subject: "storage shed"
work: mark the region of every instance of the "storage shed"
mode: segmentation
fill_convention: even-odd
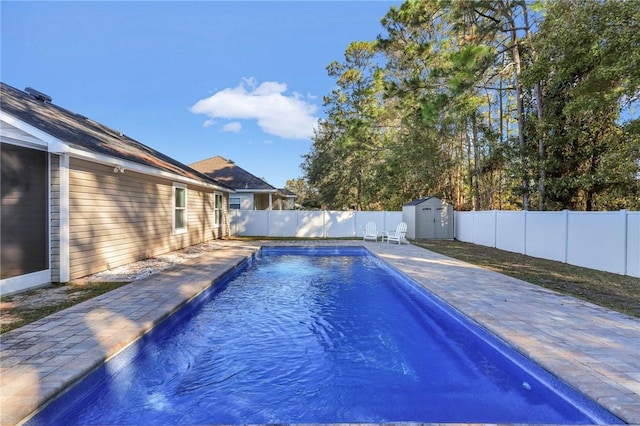
[[[453,207],[449,204],[436,197],[423,197],[415,200],[403,206],[402,213],[404,222],[408,224],[407,233],[407,238],[414,239],[454,239]]]

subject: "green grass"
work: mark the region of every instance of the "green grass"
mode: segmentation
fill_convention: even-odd
[[[420,240],[413,243],[424,248],[507,275],[565,294],[573,296],[610,309],[636,317],[640,317],[640,279],[571,265],[559,262],[536,258],[479,245],[447,240]]]
[[[64,301],[48,303],[43,303],[36,307],[26,307],[19,304],[14,307],[3,308],[2,315],[14,318],[15,320],[8,323],[4,323],[0,324],[0,333],[4,333],[23,326],[57,312],[77,304],[113,290],[129,283],[127,282],[97,282],[83,284],[69,283],[52,287],[63,288],[68,297]],[[34,296],[41,293],[43,289],[37,289],[28,292],[2,298],[3,305],[10,305],[14,298]]]

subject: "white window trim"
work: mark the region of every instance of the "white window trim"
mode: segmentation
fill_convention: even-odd
[[[172,207],[171,211],[172,213],[172,233],[175,235],[183,234],[187,233],[188,223],[188,190],[187,185],[181,183],[173,182],[172,189],[172,197],[171,201]],[[177,208],[175,204],[176,196],[176,188],[185,189],[185,199],[184,216],[185,222],[183,228],[176,228],[175,218],[176,216],[176,210]]]
[[[218,229],[222,227],[223,226],[224,218],[224,213],[225,209],[224,202],[224,197],[223,193],[219,192],[214,192],[213,207],[213,227]],[[221,205],[220,209],[216,209],[216,199],[219,195],[221,198]],[[222,214],[221,215],[221,223],[218,223],[217,220],[218,216],[216,211],[220,210]]]

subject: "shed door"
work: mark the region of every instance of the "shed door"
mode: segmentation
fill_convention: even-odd
[[[437,207],[436,210],[434,225],[434,238],[439,239],[444,239],[451,238],[449,235],[449,221],[448,206],[443,203]]]
[[[3,143],[0,146],[0,196],[1,200],[0,221],[0,278],[4,279],[48,269],[48,224],[47,153],[45,152]]]
[[[436,214],[435,207],[431,204],[425,204],[417,208],[419,208],[417,221],[419,225],[419,227],[416,233],[416,237],[426,239],[432,239],[436,237],[435,230]]]

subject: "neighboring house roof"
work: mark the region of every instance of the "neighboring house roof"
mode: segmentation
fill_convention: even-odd
[[[259,178],[238,166],[232,161],[219,156],[215,156],[189,165],[191,167],[228,186],[239,192],[277,192],[277,189],[262,179]]]
[[[279,188],[278,190],[281,194],[283,196],[287,198],[296,198],[298,197],[296,193],[285,188]]]
[[[201,182],[215,185],[227,190],[231,189],[222,182],[218,181],[171,158],[117,131],[81,115],[77,114],[51,103],[51,98],[32,89],[19,90],[0,82],[0,111],[5,113],[63,142],[73,148],[132,162],[147,166]]]

